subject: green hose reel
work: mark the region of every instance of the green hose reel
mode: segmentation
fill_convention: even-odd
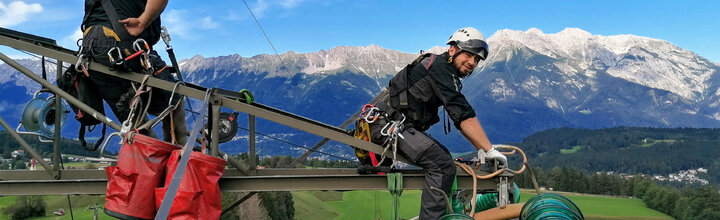
[[[520,216],[520,220],[560,219],[577,220],[581,220],[585,219],[580,210],[571,200],[564,196],[552,193],[545,193],[543,194],[537,195],[528,200],[522,208]]]

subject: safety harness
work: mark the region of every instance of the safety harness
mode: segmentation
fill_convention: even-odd
[[[360,158],[364,160],[370,159],[374,167],[383,166],[386,160],[388,151],[392,152],[393,158],[397,158],[397,147],[398,139],[400,138],[404,139],[401,133],[404,127],[405,116],[401,114],[400,119],[393,120],[388,113],[370,104],[366,104],[362,109],[362,112],[355,124],[354,137],[360,140],[371,142],[372,140],[370,128],[370,124],[376,123],[380,123],[380,121],[386,122],[380,131],[380,134],[385,137],[383,143],[380,144],[384,147],[384,149],[378,162],[377,157],[373,152],[368,152],[364,150],[357,148],[355,150],[356,155]],[[388,169],[393,169],[398,161],[394,160],[393,159]]]
[[[112,26],[112,29],[100,25],[96,25],[89,27],[82,26],[83,35],[83,39],[78,41],[79,48],[77,61],[75,67],[78,72],[82,72],[89,77],[88,69],[89,61],[94,61],[102,63],[109,67],[121,70],[137,72],[154,72],[150,60],[151,47],[145,39],[133,37],[128,33],[126,28],[119,23],[119,18],[115,9],[110,0],[90,0],[86,2],[86,11],[83,20],[84,25],[90,16],[92,9],[96,4],[100,4],[105,12]]]

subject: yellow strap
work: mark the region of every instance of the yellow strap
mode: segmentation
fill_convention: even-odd
[[[106,36],[110,37],[114,37],[117,42],[121,41],[118,35],[111,29],[103,26],[103,31]]]
[[[370,142],[371,140],[369,125],[368,123],[361,119],[358,119],[355,124],[355,128],[354,137],[357,139],[365,141]],[[361,158],[370,156],[368,152],[364,150],[359,148],[355,148],[355,154]]]

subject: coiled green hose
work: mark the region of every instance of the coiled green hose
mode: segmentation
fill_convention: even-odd
[[[585,219],[580,210],[571,200],[564,196],[552,193],[545,193],[543,194],[537,195],[528,200],[522,208],[520,215],[520,220],[558,219],[579,220]]]

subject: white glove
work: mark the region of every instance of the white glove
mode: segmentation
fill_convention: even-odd
[[[501,163],[499,164],[507,165],[507,157],[498,151],[494,148],[493,148],[486,152],[485,153],[485,158],[487,158],[497,160]]]

